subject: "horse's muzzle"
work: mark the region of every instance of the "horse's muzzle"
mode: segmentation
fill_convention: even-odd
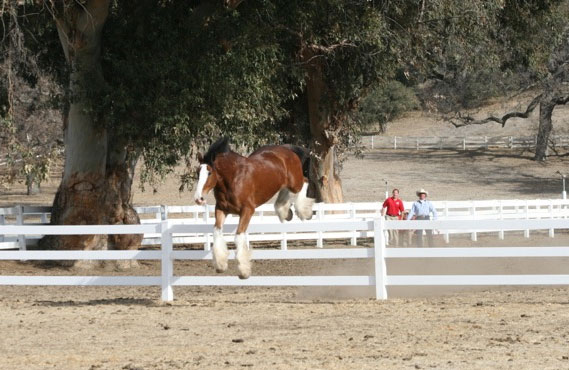
[[[195,200],[196,204],[201,205],[205,205],[206,203],[205,199],[202,197],[198,198],[195,198]]]

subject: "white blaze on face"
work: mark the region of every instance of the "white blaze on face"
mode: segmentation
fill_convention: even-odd
[[[198,181],[194,197],[195,201],[201,204],[203,202],[202,197],[203,199],[203,189],[205,185],[208,178],[209,172],[206,164],[202,164],[200,165],[199,176]]]

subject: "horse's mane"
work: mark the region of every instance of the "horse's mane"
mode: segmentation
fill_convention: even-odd
[[[213,163],[217,154],[224,153],[232,151],[229,146],[229,139],[226,137],[222,137],[212,144],[210,146],[203,158],[203,162],[213,167]]]

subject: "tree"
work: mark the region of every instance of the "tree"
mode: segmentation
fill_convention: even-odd
[[[565,1],[551,0],[549,1],[528,1],[524,2],[506,1],[500,12],[496,32],[487,39],[495,44],[495,52],[490,54],[499,65],[503,80],[509,82],[507,91],[515,91],[516,96],[521,91],[532,90],[537,92],[523,112],[513,111],[500,116],[491,116],[479,119],[458,112],[449,121],[457,127],[494,122],[500,123],[503,127],[510,118],[527,118],[539,105],[539,124],[537,134],[537,142],[534,160],[544,161],[548,154],[549,137],[553,127],[552,116],[555,106],[566,104],[569,99],[569,91],[566,86],[568,79],[567,63],[569,62],[569,24],[567,20],[569,13],[569,6]],[[512,83],[514,72],[518,76],[523,76]]]
[[[312,153],[310,178],[318,201],[333,202],[343,202],[343,194],[340,176],[340,159],[349,144],[350,134],[358,131],[362,124],[352,119],[361,98],[372,85],[388,80],[393,75],[397,61],[397,53],[394,49],[389,19],[390,12],[398,11],[405,6],[405,2],[350,2],[335,0],[317,2],[291,1],[284,2],[272,1],[260,2],[264,11],[258,21],[261,29],[274,36],[274,42],[289,56],[290,74],[288,82],[296,93],[287,104],[292,114],[283,124],[292,126],[303,134],[289,131],[289,136],[308,144]]]
[[[47,180],[61,150],[61,135],[60,118],[52,104],[53,100],[60,92],[55,83],[38,65],[38,57],[27,49],[16,6],[6,6],[0,9],[0,16],[3,21],[4,42],[0,44],[2,55],[0,59],[0,127],[0,162],[7,170],[0,179],[0,183],[12,183],[16,181],[24,181],[29,195],[39,191],[41,183]]]
[[[271,64],[275,51],[271,48],[261,48],[253,52],[228,46],[233,42],[237,45],[239,33],[230,27],[239,28],[242,20],[228,11],[240,2],[221,3],[209,1],[199,3],[142,1],[134,3],[112,3],[107,1],[69,2],[54,4],[50,9],[54,18],[67,63],[67,104],[64,123],[66,155],[64,175],[53,205],[52,224],[122,224],[139,223],[139,218],[132,206],[131,188],[136,162],[143,157],[146,180],[152,183],[154,176],[169,172],[180,157],[189,156],[207,139],[222,132],[226,134],[236,133],[250,142],[258,141],[260,134],[247,138],[247,132],[256,132],[256,127],[271,124],[279,114],[278,105],[271,101],[279,99],[278,89],[272,94],[263,94],[279,73]],[[137,248],[141,235],[120,237],[52,237],[41,240],[44,247],[59,249]]]

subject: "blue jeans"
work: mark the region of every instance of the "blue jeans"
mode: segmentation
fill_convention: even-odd
[[[415,231],[416,241],[416,245],[419,249],[423,247],[423,230],[417,230]],[[433,237],[433,231],[434,230],[430,229],[429,230],[425,230],[427,237],[428,246],[432,248],[434,246]],[[417,216],[416,220],[428,220],[431,218],[428,216]]]

